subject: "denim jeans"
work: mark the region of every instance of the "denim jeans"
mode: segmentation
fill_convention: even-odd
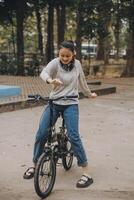
[[[54,125],[58,117],[60,112],[62,112],[64,117],[65,123],[67,130],[68,135],[70,139],[74,153],[77,159],[78,166],[87,166],[87,158],[81,140],[79,133],[79,111],[78,106],[77,104],[69,105],[59,105],[53,104],[53,119],[52,124]],[[50,105],[48,105],[44,111],[40,120],[39,127],[38,131],[37,131],[34,148],[33,162],[36,163],[39,157],[43,151],[44,146],[47,140],[49,134],[50,122]]]

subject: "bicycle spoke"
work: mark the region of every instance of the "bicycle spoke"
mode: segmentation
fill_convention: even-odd
[[[39,160],[37,164],[37,167],[35,173],[34,184],[36,192],[39,196],[44,198],[48,196],[50,193],[53,187],[55,180],[56,175],[56,171],[55,164],[53,159],[49,157],[46,160],[46,154],[43,154]]]

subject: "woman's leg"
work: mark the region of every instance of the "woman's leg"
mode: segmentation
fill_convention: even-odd
[[[76,186],[79,187],[86,187],[90,185],[93,181],[93,180],[89,174],[89,169],[87,159],[83,145],[79,134],[79,114],[78,105],[71,105],[67,107],[64,112],[64,116],[67,129],[68,134],[71,141],[74,153],[77,159],[78,166],[81,166],[82,168],[82,178],[77,182]]]
[[[39,126],[36,136],[34,148],[33,157],[33,162],[36,164],[37,161],[43,151],[45,143],[46,143],[49,133],[50,127],[50,105],[48,105],[44,111],[40,120]],[[57,110],[56,111],[55,106],[52,107],[53,111],[52,116],[51,115],[52,124],[56,124],[55,123],[57,119],[59,114]]]
[[[87,166],[87,159],[83,145],[79,134],[79,113],[78,106],[76,103],[75,105],[71,105],[66,108],[64,112],[64,117],[67,130],[68,134],[72,144],[73,150],[78,162],[78,166]]]
[[[56,124],[55,123],[58,117],[59,113],[53,104],[52,111],[52,116],[50,117],[51,114],[50,109],[50,105],[48,105],[44,111],[40,120],[39,127],[38,131],[37,132],[35,142],[33,156],[33,167],[28,168],[24,174],[23,177],[25,179],[29,179],[33,178],[35,170],[36,162],[37,164],[38,159],[43,151],[45,143],[46,143],[48,136],[50,128],[50,119],[51,117],[52,123],[52,124]]]

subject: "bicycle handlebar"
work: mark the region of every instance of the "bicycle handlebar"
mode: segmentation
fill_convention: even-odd
[[[28,95],[29,100],[30,99],[34,99],[32,100],[39,101],[41,100],[45,101],[49,101],[50,100],[49,97],[44,97],[38,94],[35,95],[32,94]]]
[[[61,99],[68,100],[66,99],[78,98],[78,95],[70,96],[62,96],[55,99],[51,99],[48,97],[44,97],[38,94],[35,95],[31,94],[27,96],[29,97],[27,98],[32,99],[36,101],[40,101],[40,100],[48,102],[49,100],[50,102],[55,101]]]

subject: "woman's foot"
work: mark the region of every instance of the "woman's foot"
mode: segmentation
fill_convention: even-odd
[[[24,179],[30,179],[34,177],[35,169],[35,167],[31,167],[27,169],[23,176]]]
[[[93,179],[91,177],[84,175],[82,175],[82,176],[78,181],[76,185],[77,188],[85,188],[89,186],[93,183]]]

